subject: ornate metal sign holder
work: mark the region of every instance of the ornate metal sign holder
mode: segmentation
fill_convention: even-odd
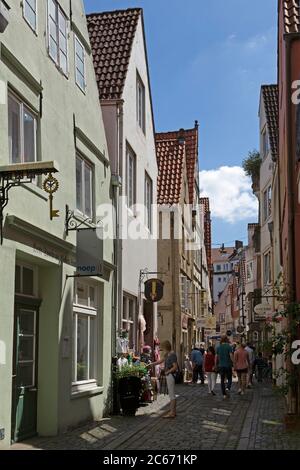
[[[59,171],[56,162],[37,162],[33,163],[15,164],[0,167],[0,244],[3,245],[3,233],[4,209],[7,205],[9,201],[9,190],[14,187],[19,187],[24,184],[32,183],[37,176],[47,175],[47,178],[44,183],[44,188],[50,195],[50,219],[52,219],[59,216],[59,211],[53,210],[53,193],[58,190],[59,184],[57,180],[53,177],[53,173],[57,173]]]

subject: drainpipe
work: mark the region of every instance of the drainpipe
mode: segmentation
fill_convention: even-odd
[[[177,344],[176,343],[176,308],[175,293],[176,287],[175,283],[176,275],[176,268],[175,270],[176,263],[175,242],[174,244],[175,232],[175,222],[174,218],[175,216],[174,212],[171,212],[170,216],[171,226],[171,245],[172,275],[172,342],[172,346],[174,350],[177,354],[178,352],[176,349]]]
[[[115,154],[115,164],[113,170],[114,174],[112,175],[114,180],[112,187],[113,198],[114,218],[114,238],[113,242],[114,250],[114,261],[115,269],[114,273],[113,290],[112,328],[116,331],[112,331],[112,352],[111,350],[113,361],[112,366],[114,371],[116,364],[116,357],[117,353],[116,348],[116,343],[120,321],[120,308],[122,308],[121,296],[122,292],[122,241],[120,237],[121,214],[119,201],[121,189],[120,180],[122,176],[123,136],[123,102],[116,102],[116,126],[117,130]],[[119,409],[116,386],[113,379],[112,381],[113,399],[113,413],[118,415]]]
[[[291,85],[291,41],[288,35],[286,37],[285,47],[286,55],[286,91],[287,113],[286,119],[287,157],[288,197],[288,273],[289,271],[288,278],[290,297],[289,302],[292,303],[295,301],[295,232],[294,207],[294,162],[292,144],[292,135],[291,131],[292,121]],[[291,389],[289,392],[289,412],[294,414],[298,412],[297,399],[297,395]],[[291,363],[287,364],[291,372],[293,367]]]
[[[117,284],[116,288],[117,292],[117,303],[116,328],[116,335],[118,330],[121,326],[121,317],[123,304],[122,299],[122,284],[122,240],[121,236],[122,218],[122,211],[120,208],[119,197],[123,195],[124,191],[123,186],[124,183],[123,166],[123,101],[119,101],[117,109],[117,119],[118,139],[117,162],[117,175],[121,178],[121,182],[122,186],[118,188],[118,196],[116,200],[116,238],[115,243],[116,255],[117,259],[116,262],[118,274],[117,277]]]

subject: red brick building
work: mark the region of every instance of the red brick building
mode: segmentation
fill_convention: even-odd
[[[297,86],[299,90],[300,68],[300,0],[278,0],[279,25],[278,44],[278,75],[279,97],[279,180],[280,194],[281,260],[283,268],[284,281],[288,288],[290,302],[300,302],[300,221],[299,186],[300,167],[299,134],[299,107],[296,98],[299,102],[299,93],[295,93]],[[289,396],[289,412],[300,412],[299,393],[294,390]]]

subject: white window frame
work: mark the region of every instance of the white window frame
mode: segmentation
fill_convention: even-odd
[[[68,22],[68,18],[57,0],[48,0],[47,5],[48,9],[47,13],[48,35],[47,33],[48,39],[48,54],[51,59],[56,65],[62,74],[68,77],[69,71],[69,56],[68,39],[69,33]],[[56,17],[55,19],[51,17],[52,20],[55,21],[56,31],[57,56],[56,58],[51,55],[50,40],[50,2],[53,2],[55,5],[56,13]],[[65,36],[66,40],[66,52],[62,51],[60,44],[60,39],[59,16],[60,14],[64,17],[66,24]],[[61,51],[66,57],[66,71],[61,66],[61,62],[60,57]]]
[[[98,293],[96,285],[90,282],[80,280],[74,283],[73,325],[73,357],[72,386],[74,387],[82,385],[96,384],[98,380],[97,374],[98,368],[98,338],[99,310]],[[88,335],[87,356],[88,378],[87,380],[77,380],[77,350],[78,328],[78,316],[88,318]],[[94,297],[95,307],[91,306],[91,299],[90,290],[88,293],[88,305],[82,305],[78,303],[77,286],[78,283],[88,287],[88,289],[93,288],[94,290]],[[94,334],[94,358],[93,371],[91,372],[90,350],[91,334]],[[91,331],[91,318],[95,319],[95,326],[93,331]]]
[[[23,0],[23,17],[26,22],[32,30],[33,32],[37,34],[38,22],[38,13],[37,4],[37,0],[34,0],[35,4],[35,9],[33,10],[31,6],[28,1],[29,0]],[[30,22],[29,18],[26,15],[26,5],[32,10],[35,15],[35,29],[33,26]]]
[[[77,179],[76,180],[76,211],[84,217],[89,217],[92,221],[94,218],[94,168],[93,164],[79,153],[77,151],[76,156],[76,173],[77,171],[77,160],[81,160],[81,192],[82,204],[82,208],[77,208]],[[91,187],[90,198],[91,210],[91,214],[86,213],[85,200],[85,169],[86,165],[91,171]]]
[[[86,51],[84,46],[76,34],[74,36],[74,51],[75,71],[75,81],[77,85],[80,89],[82,91],[85,93],[87,85],[86,76]],[[77,60],[81,60],[78,55],[77,52],[77,42],[82,49],[83,53],[83,65],[84,73],[83,77],[84,83],[84,87],[82,87],[80,83],[77,79],[77,74],[82,75],[77,66]]]
[[[152,215],[153,195],[153,182],[148,173],[146,171],[145,173],[145,197],[144,195],[145,201],[145,226],[150,230],[148,231],[152,232],[153,224]]]
[[[22,360],[18,359],[18,364],[32,364],[32,383],[29,385],[24,386],[24,389],[30,389],[36,386],[36,347],[37,325],[37,311],[33,309],[27,308],[24,308],[20,309],[21,312],[32,313],[34,314],[34,323],[33,327],[34,329],[34,333],[33,335],[23,334],[19,334],[19,338],[22,337],[32,337],[33,339],[33,360]]]
[[[263,192],[263,222],[265,222],[269,219],[272,214],[272,188],[270,184]]]
[[[262,144],[263,154],[263,158],[266,158],[268,155],[270,150],[269,137],[268,131],[266,126],[262,132]]]
[[[137,190],[137,158],[135,153],[127,142],[126,149],[126,188],[127,202],[127,206],[133,211],[136,204]],[[130,176],[130,165],[129,165],[131,158],[133,162],[132,170],[133,168],[133,172]],[[132,182],[132,187],[130,187],[130,182]]]
[[[19,267],[20,269],[20,292],[16,292],[16,285],[15,288],[15,294],[23,297],[32,298],[37,298],[38,292],[38,276],[37,267],[29,264],[17,262],[15,268]],[[23,291],[23,269],[25,268],[32,271],[33,273],[33,295],[24,294]]]
[[[9,115],[9,101],[10,99],[17,103],[19,107],[19,128],[20,150],[20,163],[28,163],[28,161],[25,162],[25,154],[24,125],[24,107],[34,119],[34,160],[29,162],[37,162],[37,139],[38,121],[38,117],[37,112],[33,111],[31,107],[10,90],[8,92],[8,117]],[[12,164],[12,148],[9,148],[9,153],[10,161]]]
[[[145,135],[146,133],[146,89],[142,79],[138,71],[137,70],[136,79],[136,105],[137,119],[137,123]]]
[[[263,280],[264,282],[264,286],[267,286],[271,284],[272,279],[271,260],[271,252],[269,251],[264,254],[263,263],[264,276]],[[268,260],[268,265],[267,262],[267,258]],[[268,267],[268,271],[267,273],[267,269]]]
[[[249,282],[253,281],[253,263],[252,261],[247,263],[246,270],[247,282]]]
[[[132,345],[134,350],[135,348],[136,344],[136,330],[137,324],[136,326],[137,310],[137,298],[126,293],[123,293],[123,297],[122,318],[122,330],[130,331],[129,330],[129,328],[132,332],[133,343]],[[130,302],[133,302],[133,319],[131,320],[129,316],[129,306]],[[126,311],[124,311],[124,301],[126,305]],[[124,328],[125,324],[127,326]]]

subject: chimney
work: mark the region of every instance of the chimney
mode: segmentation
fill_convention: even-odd
[[[243,248],[243,242],[241,241],[236,240],[235,243],[235,250],[237,251],[242,248]]]

